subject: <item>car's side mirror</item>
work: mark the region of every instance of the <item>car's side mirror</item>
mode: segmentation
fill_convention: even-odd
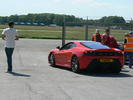
[[[60,50],[60,46],[55,47]]]

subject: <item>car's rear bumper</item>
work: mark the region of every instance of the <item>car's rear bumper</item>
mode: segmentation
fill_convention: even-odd
[[[98,71],[103,72],[119,72],[120,71],[122,66],[119,60],[117,59],[113,59],[113,62],[100,62],[100,60],[98,59],[93,60],[87,67],[88,72],[89,71],[96,72]]]
[[[102,67],[108,66],[106,67],[110,66],[114,67],[119,66],[121,69],[123,67],[124,63],[124,57],[122,56],[118,57],[120,56],[105,57],[101,57],[89,56],[83,56],[79,58],[80,68],[81,69],[86,69],[90,67],[91,66],[95,66],[99,67],[104,66]],[[100,62],[100,59],[113,59],[113,62]]]

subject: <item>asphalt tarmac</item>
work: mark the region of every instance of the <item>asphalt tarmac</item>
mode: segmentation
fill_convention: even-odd
[[[133,100],[133,69],[129,69],[126,65],[124,68],[121,72],[120,74],[93,74],[85,73],[77,74],[72,72],[68,69],[60,68],[54,68],[50,66],[49,65],[47,59],[49,51],[54,48],[60,45],[61,45],[61,40],[52,40],[38,39],[40,40],[34,39],[20,39],[20,40],[16,42],[16,47],[14,51],[13,58],[13,73],[6,73],[7,68],[6,59],[3,43],[4,41],[0,39],[0,100]]]

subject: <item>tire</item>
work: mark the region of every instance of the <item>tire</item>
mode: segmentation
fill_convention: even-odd
[[[75,56],[73,56],[71,62],[71,68],[73,72],[78,73],[80,70],[79,62],[77,57]]]
[[[112,72],[118,74],[120,73],[121,69],[119,68],[114,69]]]
[[[116,74],[120,73],[121,69],[120,65],[114,66],[116,65],[112,65],[115,67],[112,67],[111,71],[112,73],[116,73]]]
[[[55,57],[53,53],[51,53],[49,57],[49,61],[50,65],[54,67],[55,65],[56,67],[55,62]]]

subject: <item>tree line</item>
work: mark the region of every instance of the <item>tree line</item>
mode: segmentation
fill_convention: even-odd
[[[65,21],[74,22],[72,21],[77,21],[79,22],[84,20],[82,18],[78,18],[72,15],[68,15],[56,14],[45,13],[43,14],[32,14],[22,15],[18,15],[4,16],[5,17],[0,16],[0,24],[5,24],[9,22],[10,21],[17,22],[15,23],[22,24],[36,24],[34,23],[39,24],[39,23],[42,24],[46,25],[55,24],[61,26],[64,20],[65,17]]]
[[[95,20],[88,20],[81,18],[76,17],[73,15],[69,15],[57,14],[47,13],[44,13],[40,14],[35,14],[19,15],[4,16],[0,16],[0,24],[5,24],[11,21],[15,22],[17,24],[33,25],[47,25],[54,24],[59,26],[63,26],[62,25],[65,19],[65,22],[79,22],[74,24],[68,24],[71,26],[76,26],[83,25],[78,23],[86,22],[90,24],[90,25],[94,25],[97,24],[97,23],[102,25],[102,24],[106,25],[107,24],[126,24],[126,22],[124,18],[120,16],[105,16],[99,19]]]

